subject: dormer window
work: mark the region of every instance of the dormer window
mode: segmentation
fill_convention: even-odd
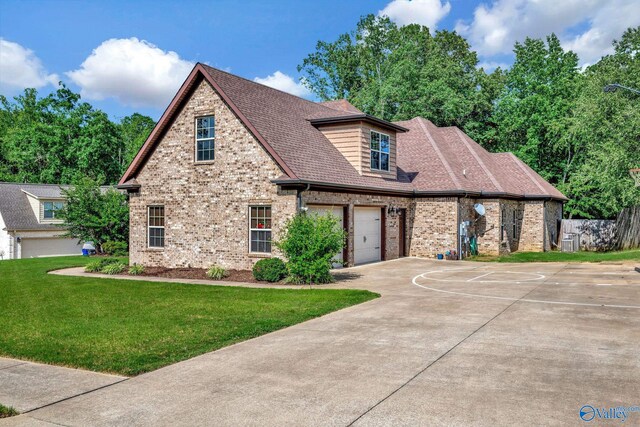
[[[371,155],[371,170],[389,171],[389,163],[390,141],[389,135],[372,130],[371,133],[370,143]]]
[[[215,123],[214,116],[208,116],[204,117],[196,118],[196,144],[195,148],[196,152],[196,161],[200,162],[205,161],[214,161],[215,141]]]
[[[43,219],[48,220],[53,220],[57,219],[57,211],[61,210],[64,206],[64,202],[58,201],[44,201],[43,204]]]

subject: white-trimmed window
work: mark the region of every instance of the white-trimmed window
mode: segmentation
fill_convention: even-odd
[[[370,136],[371,169],[374,170],[389,171],[389,163],[390,141],[389,135],[372,130]]]
[[[44,201],[43,204],[43,219],[48,220],[53,220],[57,219],[57,211],[61,210],[64,206],[64,202],[60,201]]]
[[[163,248],[165,241],[165,217],[164,206],[148,206],[148,247],[153,248]]]
[[[196,157],[196,161],[212,161],[215,157],[215,121],[214,116],[207,116],[196,118],[196,140],[195,145]]]
[[[250,252],[259,253],[271,253],[271,238],[272,232],[271,228],[272,224],[271,217],[271,206],[250,206]]]

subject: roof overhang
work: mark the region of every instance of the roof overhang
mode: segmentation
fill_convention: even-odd
[[[546,195],[520,194],[501,192],[468,191],[455,189],[445,190],[411,190],[391,189],[376,187],[333,183],[296,179],[279,178],[271,181],[275,184],[288,189],[302,189],[348,193],[353,193],[415,198],[422,197],[450,197],[467,198],[488,199],[499,198],[519,200],[533,200],[548,201],[552,200],[562,202],[569,200]]]
[[[360,121],[376,125],[380,127],[393,130],[397,132],[407,132],[409,129],[367,114],[352,114],[354,115],[330,117],[314,119],[309,119],[309,122],[314,126],[337,124],[351,123]]]

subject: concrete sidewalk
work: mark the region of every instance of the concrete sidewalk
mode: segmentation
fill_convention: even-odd
[[[128,377],[105,374],[82,370],[42,364],[7,358],[0,357],[0,401],[3,405],[12,407],[21,413],[29,411],[113,384],[123,381]]]

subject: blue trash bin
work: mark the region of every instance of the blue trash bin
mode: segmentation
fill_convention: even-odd
[[[87,249],[82,249],[82,254],[83,256],[87,256],[88,258],[89,254],[89,250]]]

